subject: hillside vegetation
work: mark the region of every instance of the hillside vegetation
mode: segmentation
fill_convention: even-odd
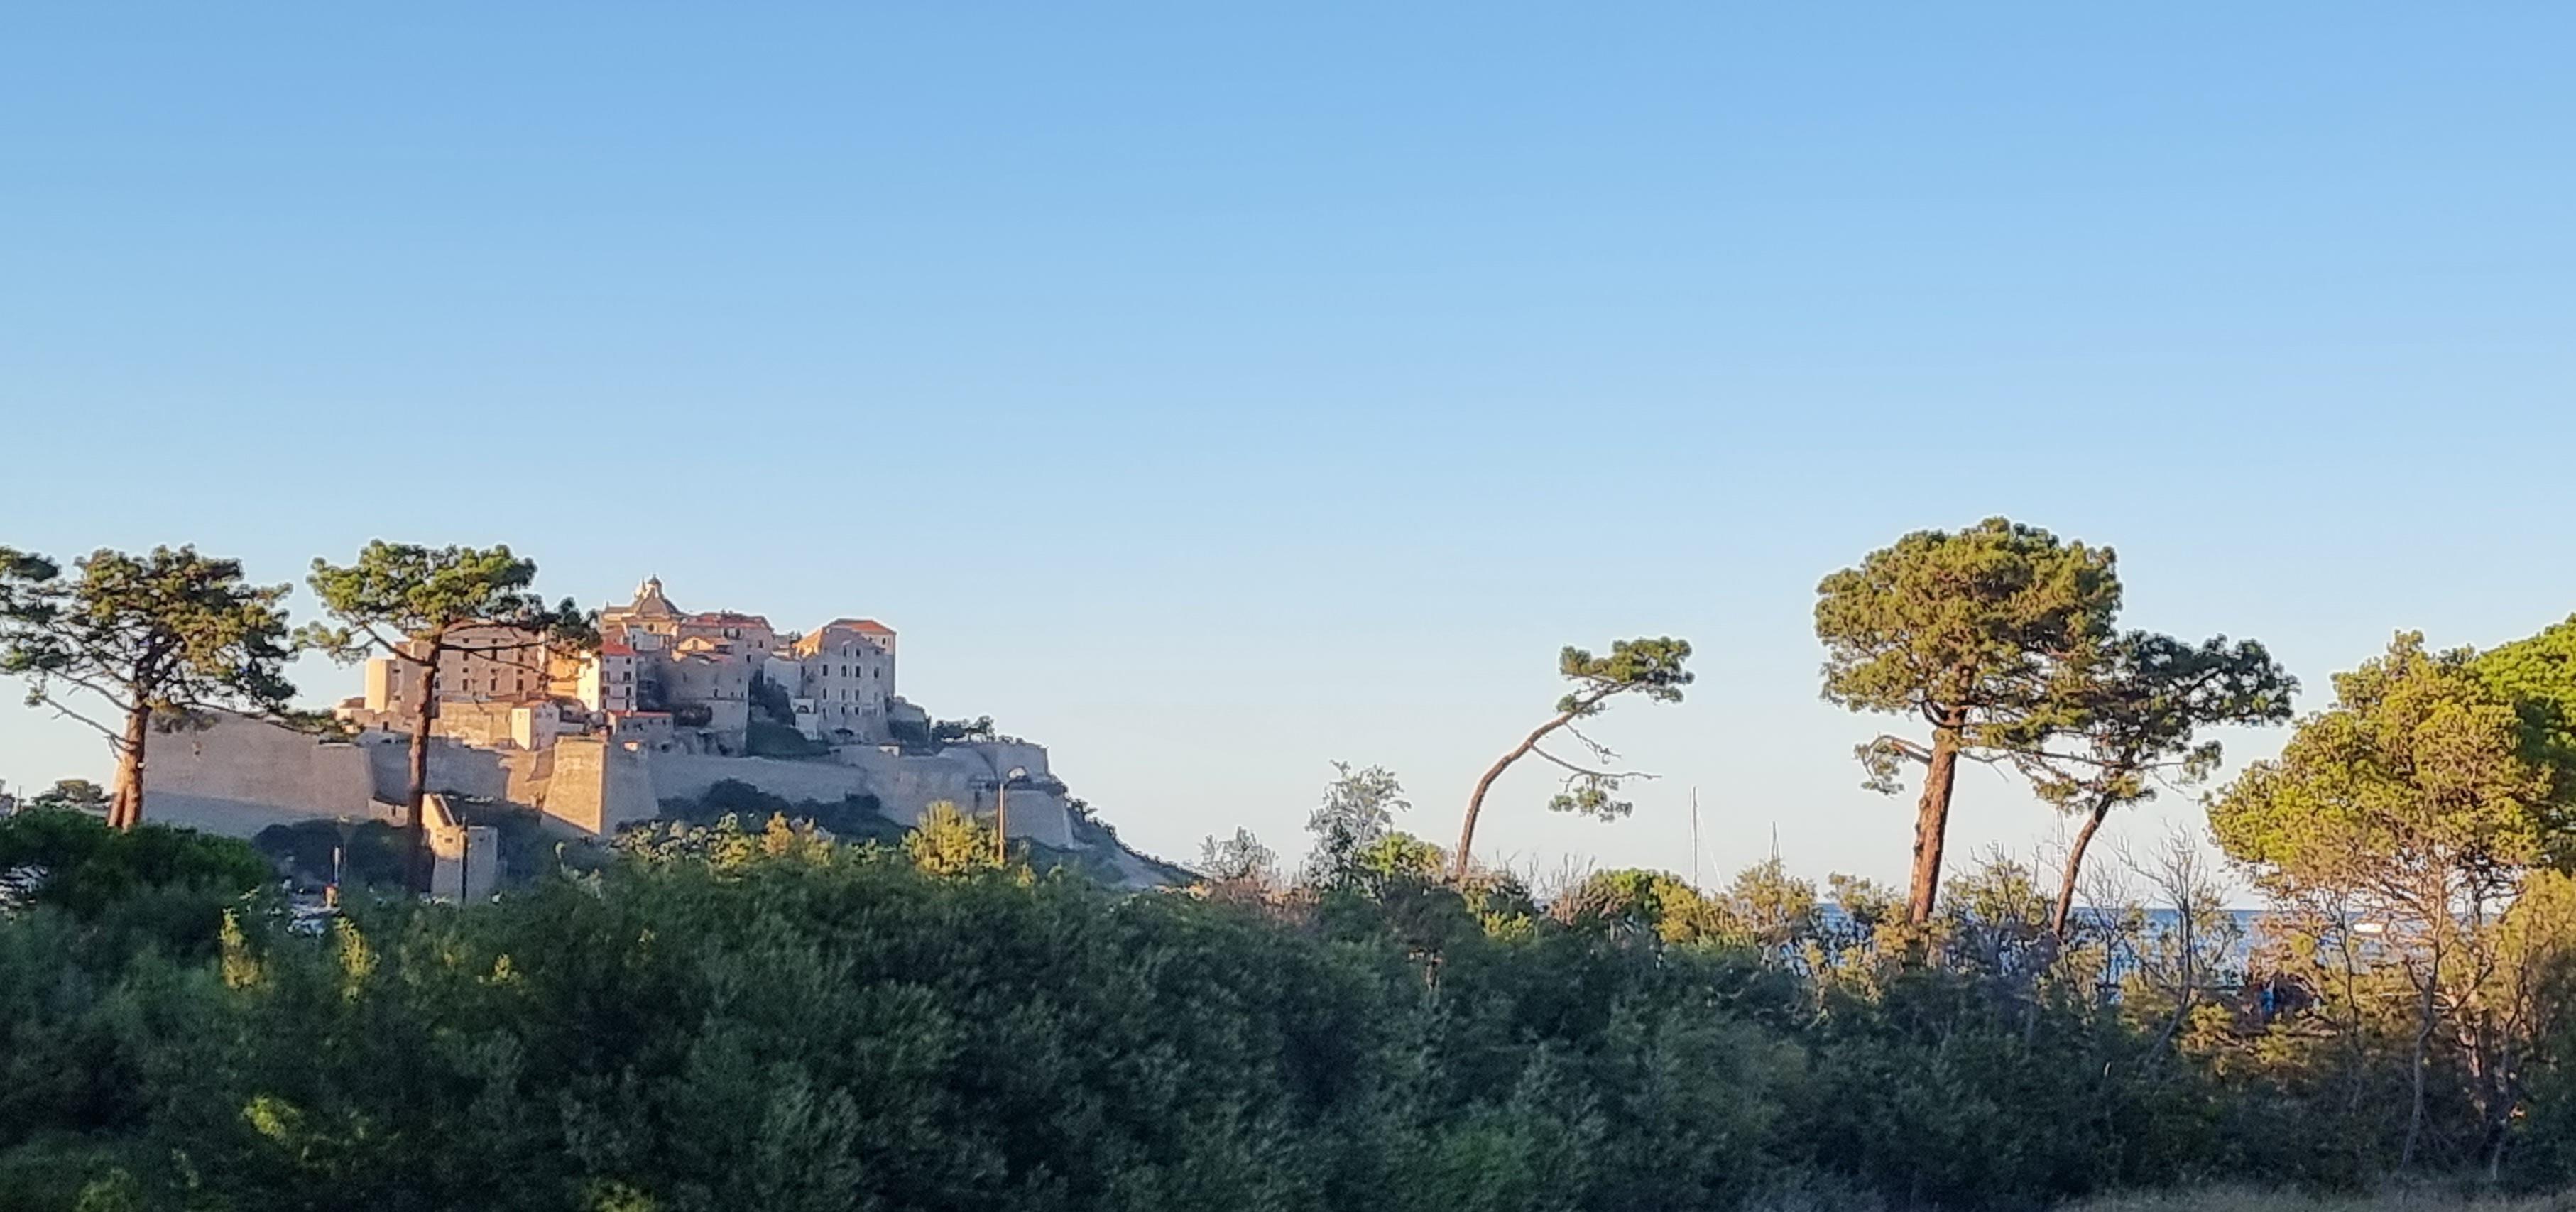
[[[2435,648],[2411,632],[2332,679],[2331,702],[2294,714],[2299,682],[2257,641],[2129,629],[2112,550],[2003,519],[1906,535],[1816,585],[1824,697],[1891,729],[1854,738],[1865,786],[1916,796],[1905,887],[1833,875],[1822,891],[1773,859],[1708,890],[1655,870],[1605,871],[1541,886],[1476,862],[1479,821],[1534,806],[1617,822],[1640,771],[1601,740],[1606,720],[1681,704],[1696,680],[1689,641],[1644,635],[1557,653],[1562,698],[1534,703],[1470,789],[1451,849],[1398,829],[1411,807],[1393,771],[1337,764],[1293,874],[1247,829],[1209,838],[1187,891],[1123,892],[1177,874],[1131,854],[1085,806],[1074,851],[999,845],[985,824],[944,803],[903,831],[865,799],[799,804],[730,784],[569,863],[531,818],[495,821],[522,884],[473,907],[423,903],[419,831],[275,830],[261,841],[287,867],[341,869],[344,916],[283,907],[259,849],[141,822],[149,744],[207,709],[259,710],[292,727],[282,670],[297,645],[351,653],[398,633],[428,647],[497,619],[578,651],[597,630],[533,593],[534,563],[507,550],[374,544],[311,581],[338,627],[289,633],[282,589],[186,548],[61,562],[0,549],[0,663],[47,705],[90,700],[119,765],[109,785],[62,783],[0,830],[0,1208],[379,1209],[1533,1210],[2186,1208],[2388,1206],[2524,1199],[2576,1182],[2576,620],[2486,651]],[[2007,773],[2074,829],[2047,871],[1947,848],[1952,792],[1965,763]],[[2090,848],[2114,813],[2173,790],[2203,796],[2207,827],[2142,858]],[[2223,781],[2215,728],[2285,725],[2284,746]],[[2224,904],[2212,844],[2273,906],[2255,937]],[[417,743],[408,800],[426,795]]]
[[[2316,1030],[2285,1038],[2246,1004],[2177,996],[2192,958],[2170,934],[2107,918],[2075,955],[2049,955],[2044,889],[2008,863],[1961,876],[1939,923],[1912,932],[1867,885],[1845,883],[1846,915],[1824,913],[1811,888],[1766,863],[1712,898],[1650,873],[1604,873],[1540,903],[1506,876],[1446,884],[1437,850],[1391,833],[1290,890],[1237,881],[1187,893],[1132,894],[991,862],[988,833],[959,817],[895,846],[836,844],[779,819],[761,831],[728,823],[639,841],[617,865],[470,908],[384,899],[308,936],[262,905],[247,846],[149,827],[124,836],[70,813],[30,813],[0,826],[0,856],[86,874],[0,926],[0,1208],[1395,1208],[2035,1207],[2066,1197],[2254,1172],[2329,1189],[2377,1181],[2408,1123],[2379,1062],[2404,1034],[2368,1037],[2359,1057]],[[2539,1186],[2565,1181],[2563,1118],[2523,1118],[2503,1182]],[[2474,1158],[2476,1109],[2447,1088],[2434,1103],[2445,1150]],[[2531,1070],[2553,1083],[2560,1072],[2554,1023]]]

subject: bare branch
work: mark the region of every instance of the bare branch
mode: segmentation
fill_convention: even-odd
[[[1591,738],[1569,723],[1560,729],[1574,737],[1594,755],[1595,760],[1607,762],[1617,758],[1618,754],[1607,746]]]
[[[368,635],[371,641],[385,651],[388,655],[417,664],[426,664],[422,660],[404,652],[398,643],[385,637],[382,633],[377,631],[372,623],[361,622],[356,625]]]
[[[1890,734],[1883,734],[1873,740],[1870,745],[1923,764],[1929,764],[1931,753],[1929,749],[1913,741]]]
[[[1543,749],[1533,747],[1529,752],[1569,771],[1576,775],[1585,777],[1618,780],[1633,778],[1649,780],[1658,779],[1658,775],[1642,771],[1608,771],[1585,769],[1547,752]]]
[[[94,728],[108,739],[112,748],[121,753],[124,743],[121,731],[107,726],[69,707],[52,695],[43,695],[38,698],[43,704],[52,708],[62,717],[66,717]]]
[[[96,695],[121,709],[126,706],[126,700],[122,698],[112,689],[84,677],[57,670],[43,670],[34,675],[37,681],[60,680]],[[52,704],[53,700],[48,694],[46,701]]]

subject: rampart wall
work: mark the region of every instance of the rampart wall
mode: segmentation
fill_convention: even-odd
[[[161,793],[272,806],[291,816],[366,816],[373,791],[367,748],[353,743],[322,743],[312,736],[241,717],[225,715],[206,728],[151,736],[146,749],[147,796]],[[153,815],[147,798],[146,819]]]
[[[1047,773],[1044,747],[1019,743],[975,743],[950,747],[934,755],[910,755],[854,746],[830,761],[741,758],[647,750],[595,737],[566,737],[542,751],[479,748],[437,738],[429,751],[429,791],[534,807],[572,831],[601,836],[658,815],[664,798],[698,798],[719,780],[734,779],[789,800],[838,801],[853,795],[874,795],[890,820],[915,825],[928,805],[945,799],[978,816],[993,810],[995,783],[1015,768],[1044,783]],[[149,761],[147,816],[244,836],[270,824],[317,818],[391,819],[408,786],[408,737],[370,730],[353,742],[326,741],[238,717],[224,717],[207,730],[154,738]],[[1073,845],[1069,815],[1060,795],[1025,786],[1010,793],[1010,835],[1060,847]]]

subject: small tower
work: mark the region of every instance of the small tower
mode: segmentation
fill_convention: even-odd
[[[665,595],[663,585],[658,576],[648,576],[638,587],[634,601],[623,613],[644,617],[675,617],[679,612]]]

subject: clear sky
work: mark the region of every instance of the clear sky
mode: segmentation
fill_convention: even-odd
[[[900,628],[910,697],[1050,744],[1057,770],[1137,844],[1176,857],[1240,823],[1289,852],[1333,758],[1394,767],[1417,800],[1410,827],[1446,843],[1473,776],[1554,701],[1556,648],[1666,632],[1695,642],[1701,681],[1681,707],[1622,706],[1598,731],[1660,780],[1620,824],[1549,817],[1538,770],[1501,787],[1479,850],[1551,868],[1565,856],[1688,869],[1687,795],[1698,787],[1711,870],[1779,848],[1797,869],[1902,876],[1912,803],[1862,791],[1850,748],[1879,726],[1817,700],[1816,579],[1908,530],[2005,514],[2118,549],[2135,627],[2263,638],[2312,688],[2408,628],[2480,646],[2531,632],[2575,610],[2576,6],[2536,5],[724,5],[430,5],[12,5],[0,33],[0,542],[57,553],[190,541],[281,582],[371,539],[509,544],[540,559],[542,588],[603,604],[657,572],[683,607],[760,611],[784,628],[862,613]],[[14,704],[0,718],[0,775],[17,785],[107,772],[101,746]],[[1969,771],[1952,846],[2029,848],[2055,825],[2022,788]],[[317,699],[356,692],[355,674],[316,662],[298,672]],[[2133,841],[2193,812],[2172,799],[2122,826]]]

